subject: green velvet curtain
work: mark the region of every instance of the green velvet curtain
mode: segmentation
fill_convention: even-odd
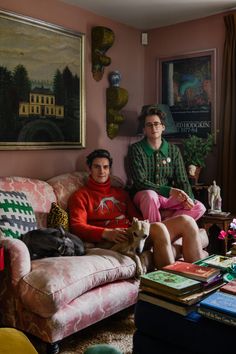
[[[222,84],[221,113],[220,111],[220,147],[219,180],[221,185],[223,206],[223,211],[230,211],[236,213],[236,12],[235,14],[231,14],[224,17],[225,29],[225,39],[223,59]]]

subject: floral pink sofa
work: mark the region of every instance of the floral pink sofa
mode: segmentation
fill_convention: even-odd
[[[0,273],[0,321],[2,326],[13,327],[34,335],[48,344],[48,353],[55,353],[59,352],[58,342],[64,338],[84,328],[134,304],[137,299],[139,282],[134,278],[136,265],[132,259],[113,251],[96,248],[91,244],[86,247],[86,255],[77,257],[54,257],[35,260],[31,261],[28,249],[21,240],[0,236],[0,243],[4,245],[5,251],[5,270]],[[66,210],[68,197],[78,188],[83,185],[88,175],[84,172],[75,172],[58,176],[46,181],[20,177],[0,177],[0,190],[7,191],[23,191],[26,195],[33,208],[36,215],[38,227],[47,227],[47,218],[52,202],[56,202]],[[112,185],[123,186],[122,181],[112,176]],[[202,233],[202,246],[206,247],[208,239],[206,233]],[[182,246],[176,245],[177,249]]]
[[[5,270],[0,273],[0,323],[6,327],[14,327],[28,333],[35,335],[48,344],[47,349],[48,353],[59,353],[58,341],[96,322],[132,305],[136,302],[138,290],[138,282],[134,279],[136,263],[130,258],[110,250],[103,250],[96,248],[86,248],[86,255],[78,257],[55,257],[40,259],[31,261],[27,247],[21,240],[1,236],[0,243],[4,245],[5,251]],[[52,202],[56,202],[66,209],[68,199],[71,193],[84,183],[87,174],[82,172],[74,172],[55,177],[47,181],[18,177],[0,177],[0,190],[9,191],[23,191],[26,195],[34,210],[37,218],[38,227],[46,227],[48,213]],[[113,183],[120,185],[119,179],[113,177]]]

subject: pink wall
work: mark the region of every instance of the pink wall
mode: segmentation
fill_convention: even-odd
[[[66,5],[57,0],[0,0],[0,8],[6,10],[48,22],[60,25],[66,28],[85,33],[86,39],[85,81],[86,93],[86,148],[79,150],[47,150],[25,151],[0,151],[1,176],[14,175],[36,177],[46,179],[58,174],[71,171],[84,169],[85,165],[85,156],[95,148],[104,148],[109,149],[114,158],[114,165],[113,172],[125,180],[126,176],[124,169],[124,159],[130,139],[126,137],[117,137],[112,140],[107,137],[106,132],[106,108],[105,104],[106,96],[106,89],[109,85],[107,76],[110,71],[119,70],[122,76],[121,86],[128,90],[129,94],[129,102],[124,108],[129,111],[138,112],[142,106],[144,89],[144,76],[143,72],[144,64],[144,48],[140,43],[140,32],[130,27],[116,23],[105,18],[97,16],[91,13],[73,6]],[[91,27],[100,25],[111,28],[115,34],[115,41],[112,48],[106,53],[113,59],[111,65],[106,68],[102,81],[97,82],[93,79],[91,71]]]
[[[152,30],[149,33],[149,43],[145,56],[145,83],[144,102],[147,104],[157,101],[158,103],[158,59],[166,57],[173,57],[187,53],[216,48],[216,123],[217,141],[218,143],[219,123],[220,99],[222,60],[225,33],[223,16],[227,14],[220,14],[217,15],[198,20],[183,23],[158,29]],[[210,168],[202,171],[202,177],[205,182],[211,181],[216,178],[217,168],[217,157],[218,153],[217,149],[221,144],[217,144],[212,154],[208,156],[207,162]]]
[[[119,24],[76,7],[66,5],[57,0],[0,0],[0,8],[63,26],[70,29],[86,33],[86,62],[85,75],[86,97],[86,148],[81,150],[48,150],[26,151],[0,151],[1,176],[16,175],[36,177],[46,179],[57,174],[71,171],[85,169],[84,157],[94,148],[105,148],[110,150],[114,158],[113,172],[125,180],[124,159],[129,144],[133,142],[136,138],[120,137],[110,140],[106,134],[106,120],[105,93],[108,86],[107,74],[113,70],[119,70],[122,75],[121,87],[127,88],[129,95],[129,101],[124,110],[138,113],[143,104],[157,102],[156,84],[157,80],[156,76],[157,58],[179,55],[194,51],[201,51],[206,49],[217,48],[217,127],[218,121],[222,56],[224,40],[224,31],[223,14],[150,31],[149,36],[149,46],[143,47],[140,43],[140,31],[124,25]],[[90,36],[92,27],[97,25],[109,27],[114,31],[116,40],[112,48],[107,53],[112,59],[112,63],[106,70],[103,79],[97,83],[93,78],[91,72],[91,43]],[[212,168],[208,172],[208,180],[215,178],[217,150],[216,148],[212,157],[208,160]]]

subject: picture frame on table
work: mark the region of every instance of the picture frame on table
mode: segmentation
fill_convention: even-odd
[[[85,94],[84,71],[84,57],[85,35],[60,26],[24,16],[0,10],[0,74],[1,78],[0,87],[0,150],[64,149],[79,149],[85,147]]]
[[[216,129],[216,49],[210,49],[208,50],[198,51],[172,57],[165,57],[157,59],[157,95],[158,102],[169,105],[178,132],[175,136],[178,138],[183,138],[193,134],[201,137],[205,137],[209,134],[213,134],[215,139]]]

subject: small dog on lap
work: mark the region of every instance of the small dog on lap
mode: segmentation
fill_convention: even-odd
[[[146,263],[143,251],[145,243],[149,235],[150,231],[150,224],[148,220],[139,220],[134,217],[132,221],[132,226],[127,229],[128,237],[127,241],[120,243],[114,245],[111,249],[120,253],[126,255],[130,257],[135,261],[136,265],[136,275],[139,276],[143,274],[147,271],[145,263]]]

